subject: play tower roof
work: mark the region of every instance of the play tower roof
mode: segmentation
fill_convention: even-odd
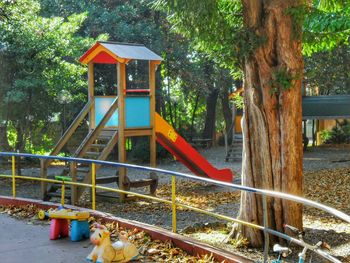
[[[93,46],[79,59],[82,64],[87,64],[90,62],[96,63],[115,64],[119,62],[122,63],[126,63],[132,59],[141,60],[147,60],[161,62],[162,58],[158,55],[143,45],[138,44],[134,44],[105,41],[99,41]]]

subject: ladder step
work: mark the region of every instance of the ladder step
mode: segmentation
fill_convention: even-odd
[[[124,184],[124,185],[128,187],[133,188],[143,187],[155,184],[157,183],[157,179],[141,179],[143,180],[131,181]]]
[[[90,172],[90,169],[86,167],[87,168],[77,168],[76,170],[77,172],[88,173]]]
[[[118,177],[116,176],[107,176],[105,177],[100,177],[96,178],[96,184],[107,184],[109,183],[118,182]]]
[[[57,192],[48,192],[47,195],[49,197],[57,197],[61,198],[61,193]],[[65,193],[65,199],[70,199],[71,197],[70,198],[70,193]]]
[[[100,152],[86,152],[85,155],[90,156],[95,156],[96,157],[100,155]]]
[[[112,136],[108,136],[100,134],[99,136],[98,134],[97,140],[110,140]]]
[[[106,144],[92,144],[91,147],[98,148],[102,148],[106,147]]]

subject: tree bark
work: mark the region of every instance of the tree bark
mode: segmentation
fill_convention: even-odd
[[[7,124],[3,125],[0,125],[0,151],[10,151],[10,147],[8,142],[7,133]]]
[[[203,132],[203,138],[206,139],[216,139],[214,138],[215,132],[216,112],[216,106],[219,93],[219,89],[215,88],[213,89],[212,89],[208,96],[206,100],[206,109],[205,126]]]
[[[229,97],[228,87],[226,86],[223,91],[221,95],[221,100],[223,115],[225,123],[225,132],[227,135],[229,140],[231,140],[231,136],[232,134],[230,131],[233,121],[232,110],[229,103],[229,100],[228,95]]]
[[[195,117],[199,102],[200,95],[201,94],[197,93],[195,99],[193,110],[191,118],[190,135],[190,140],[194,139],[193,138],[193,134],[194,126]]]
[[[281,0],[259,1],[243,0],[244,22],[245,28],[266,39],[265,43],[257,48],[250,56],[245,59],[244,98],[244,109],[243,132],[244,137],[242,175],[242,184],[246,186],[265,189],[270,189],[296,195],[302,195],[302,128],[301,99],[301,81],[303,69],[303,61],[301,51],[301,40],[297,33],[301,32],[300,26],[293,22],[292,17],[288,15],[288,9],[301,5],[301,1],[293,0]],[[269,227],[283,232],[283,224],[286,223],[302,229],[302,206],[293,202],[276,199],[268,198],[268,219]],[[263,225],[263,212],[261,196],[246,192],[242,192],[240,213],[239,218],[255,224]],[[247,227],[241,227],[242,233],[250,242],[252,246],[257,247],[263,245],[263,232]],[[284,87],[276,78],[277,72],[286,72],[292,76],[289,87]],[[271,88],[277,86],[277,91]]]

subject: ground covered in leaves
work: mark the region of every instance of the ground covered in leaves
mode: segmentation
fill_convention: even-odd
[[[350,215],[350,147],[322,148],[308,149],[304,156],[304,196],[310,199],[335,208]],[[177,214],[178,230],[185,235],[192,237],[247,257],[256,260],[262,260],[262,251],[250,248],[244,239],[233,241],[229,244],[225,244],[221,241],[226,237],[230,229],[226,222],[188,210],[179,208]],[[237,216],[239,210],[240,192],[198,182],[183,180],[177,180],[177,201],[192,206],[233,217]],[[304,206],[304,224],[306,235],[304,240],[313,244],[320,240],[324,240],[331,245],[331,254],[337,257],[343,262],[350,262],[350,226],[322,211]],[[97,210],[110,213],[123,218],[135,220],[165,228],[171,230],[171,206],[148,200],[134,199],[122,204],[113,199],[98,199]],[[40,196],[39,184],[18,181],[17,187],[20,196],[36,198]],[[220,152],[216,149],[204,153],[205,157],[218,167],[224,167],[229,164],[221,162]],[[169,200],[171,188],[169,180],[162,179],[156,196]],[[11,195],[11,181],[0,179],[0,194]],[[159,168],[178,170],[186,172],[180,164],[175,165],[171,163]],[[80,206],[91,208],[90,198],[87,193],[81,201]],[[292,262],[301,248],[293,248],[294,254],[284,262]],[[240,165],[236,163],[232,166],[236,173],[235,177],[239,179]],[[320,259],[313,259],[313,262],[325,262]],[[275,259],[275,255],[270,254],[270,258]],[[161,256],[160,252],[154,256]]]

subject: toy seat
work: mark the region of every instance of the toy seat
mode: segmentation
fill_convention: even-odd
[[[50,229],[50,240],[55,240],[59,238],[69,237],[69,225],[68,220],[64,219],[53,219],[51,220]]]
[[[76,220],[72,220],[71,223],[71,241],[78,241],[89,238],[90,236],[90,230],[89,225],[87,220],[80,220],[82,221]]]

